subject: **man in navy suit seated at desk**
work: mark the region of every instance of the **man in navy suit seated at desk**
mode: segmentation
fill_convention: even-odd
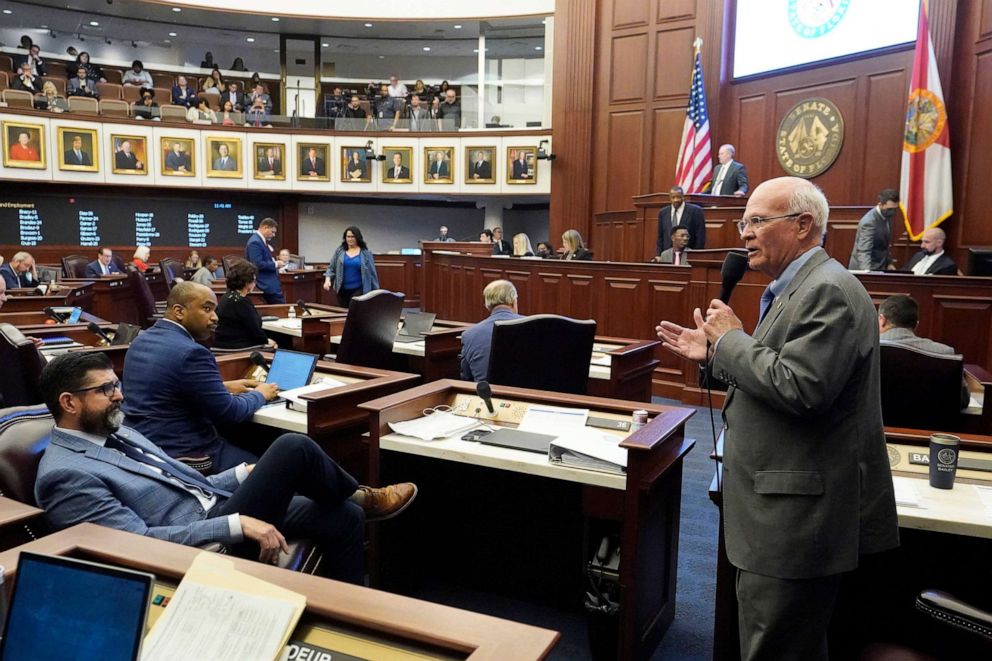
[[[88,522],[177,543],[197,546],[214,542],[230,545],[236,554],[275,564],[280,552],[289,552],[286,537],[312,539],[324,556],[323,570],[330,577],[360,584],[364,576],[364,522],[389,518],[406,508],[416,495],[417,487],[409,482],[378,489],[361,486],[324,453],[310,438],[301,434],[284,434],[274,441],[257,463],[240,465],[208,478],[171,457],[135,430],[121,425],[123,392],[106,354],[70,352],[57,357],[44,368],[38,386],[56,425],[39,465],[34,493],[50,524],[57,529]]]
[[[107,275],[118,274],[122,272],[113,261],[113,253],[111,249],[106,247],[101,247],[98,251],[98,259],[88,264],[85,271],[86,278],[95,278]]]
[[[123,407],[127,424],[148,438],[172,457],[186,459],[203,470],[223,471],[240,463],[256,461],[254,455],[224,439],[217,431],[216,425],[233,425],[249,421],[264,404],[276,397],[277,385],[245,379],[223,382],[213,353],[197,341],[208,339],[218,324],[216,295],[207,287],[196,282],[178,282],[169,293],[165,317],[137,337],[126,354],[122,381],[129,397]]]
[[[518,296],[514,285],[506,280],[497,280],[488,284],[484,289],[483,293],[485,308],[491,312],[488,318],[463,332],[462,337],[461,368],[461,379],[478,382],[487,379],[494,322],[522,318],[518,312]]]

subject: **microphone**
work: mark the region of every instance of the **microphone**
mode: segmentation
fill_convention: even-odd
[[[268,374],[269,370],[267,362],[262,354],[258,351],[253,351],[250,355],[250,360],[253,364],[262,369]]]
[[[495,415],[495,410],[492,401],[492,391],[490,385],[487,381],[481,381],[477,383],[476,389],[478,396],[482,399],[486,406],[490,415]]]
[[[721,278],[722,282],[719,296],[719,300],[726,304],[729,303],[730,298],[735,287],[742,278],[748,269],[748,261],[746,255],[740,252],[728,252],[721,269]]]
[[[301,307],[306,315],[312,316],[313,314],[312,310],[311,310],[303,299],[299,299],[296,303],[297,306]]]
[[[44,308],[43,312],[48,318],[52,319],[58,323],[63,323],[66,321],[66,317],[59,313],[55,312],[53,308],[49,306]]]
[[[87,326],[88,330],[96,334],[109,344],[112,343],[112,338],[101,328],[94,322],[90,322]]]

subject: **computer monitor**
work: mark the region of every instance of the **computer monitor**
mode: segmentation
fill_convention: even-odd
[[[137,658],[144,632],[149,601],[154,579],[153,575],[75,559],[21,552],[0,651],[0,657],[6,660],[59,661],[66,659],[99,659],[107,661],[130,661]]]
[[[287,350],[277,349],[274,356],[266,378],[266,382],[278,384],[279,390],[289,390],[301,387],[309,384],[311,379],[318,359],[317,355]]]
[[[992,248],[969,248],[968,271],[968,275],[973,276],[992,276]]]

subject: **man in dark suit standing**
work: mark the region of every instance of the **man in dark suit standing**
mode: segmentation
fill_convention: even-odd
[[[942,229],[935,227],[924,231],[921,243],[921,250],[910,259],[906,266],[906,270],[918,275],[957,275],[958,269],[953,259],[944,252],[944,244],[947,236]]]
[[[492,230],[492,242],[493,246],[492,251],[492,255],[513,255],[512,248],[509,242],[503,239],[503,231],[501,227],[494,227]]]
[[[66,165],[77,166],[92,166],[92,160],[90,154],[82,150],[83,144],[82,137],[76,134],[72,139],[71,149],[67,150],[64,154],[64,160]]]
[[[322,177],[326,176],[325,160],[318,156],[318,150],[314,147],[310,147],[306,157],[301,164],[301,173],[303,176],[318,177]]]
[[[477,151],[471,166],[471,175],[474,180],[487,180],[492,179],[492,165],[490,161],[486,159],[484,151]]]
[[[260,222],[258,230],[249,238],[245,250],[245,258],[258,268],[257,285],[262,292],[267,304],[280,304],[285,302],[277,270],[285,265],[273,257],[273,249],[269,242],[277,234],[278,224],[271,218],[265,218]]]
[[[765,181],[749,199],[740,228],[750,267],[774,279],[762,296],[759,323],[751,335],[729,306],[714,298],[704,316],[697,307],[691,329],[664,320],[656,329],[666,348],[687,359],[708,364],[714,375],[729,385],[724,407],[723,500],[724,537],[728,559],[736,569],[741,659],[827,659],[827,631],[844,574],[858,567],[862,557],[898,546],[898,525],[880,404],[879,339],[877,315],[871,299],[859,281],[820,247],[829,211],[825,197],[812,183],[793,176]]]
[[[656,247],[656,257],[654,261],[661,261],[657,258],[666,250],[672,247],[671,234],[674,227],[685,227],[688,231],[690,239],[689,247],[695,250],[704,249],[706,240],[706,233],[704,213],[700,206],[685,202],[683,189],[678,186],[674,186],[669,190],[670,204],[662,208],[658,215],[658,229]]]
[[[120,144],[120,148],[115,154],[115,168],[119,170],[140,170],[144,168],[143,164],[132,150],[132,146],[130,140],[125,140]]]
[[[734,145],[726,144],[720,147],[718,151],[718,164],[714,172],[713,183],[710,193],[714,195],[730,195],[742,197],[748,193],[749,183],[746,168],[743,164],[734,160],[736,151]]]
[[[265,156],[258,159],[258,170],[260,174],[278,176],[282,174],[282,165],[281,160],[276,153],[274,148],[270,147],[265,150]]]
[[[889,269],[891,265],[890,249],[891,237],[891,220],[899,207],[899,195],[896,190],[889,188],[879,192],[877,205],[861,218],[858,224],[854,245],[848,266],[849,270],[867,270],[880,271]]]
[[[189,173],[191,170],[191,166],[189,154],[184,151],[182,143],[178,142],[173,142],[171,151],[166,156],[165,169],[171,171],[183,173]]]
[[[98,277],[115,274],[119,274],[122,272],[113,261],[113,253],[111,249],[106,247],[102,247],[98,249],[98,259],[88,264],[85,271],[85,277]]]

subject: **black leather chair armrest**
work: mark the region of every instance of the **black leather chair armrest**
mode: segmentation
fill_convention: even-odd
[[[992,641],[992,613],[969,604],[948,593],[937,590],[923,590],[916,599],[916,606],[917,610],[953,627],[979,635],[987,640]]]

